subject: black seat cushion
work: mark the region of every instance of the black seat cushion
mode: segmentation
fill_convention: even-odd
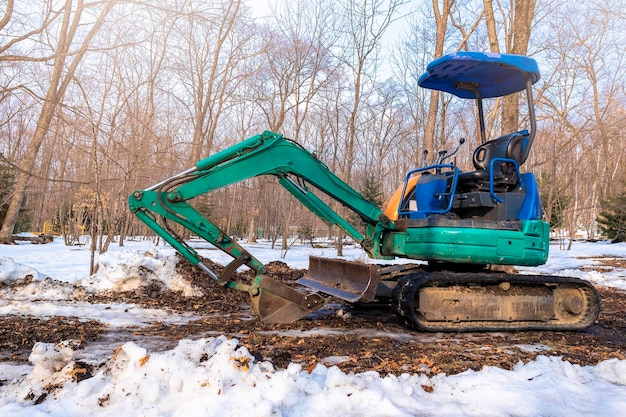
[[[515,132],[484,143],[475,149],[473,156],[473,163],[476,170],[459,174],[458,183],[458,191],[465,192],[479,190],[489,190],[489,180],[490,176],[489,171],[492,161],[497,158],[503,158],[515,160],[519,166],[523,150],[523,141],[525,136],[519,132]],[[501,161],[494,166],[494,190],[499,192],[508,190],[517,184],[517,172],[514,164],[509,162]]]

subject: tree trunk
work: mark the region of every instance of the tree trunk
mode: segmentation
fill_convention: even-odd
[[[525,55],[527,51],[534,15],[536,0],[515,0],[511,6],[510,14],[512,15],[511,22],[510,39],[506,42],[507,48],[506,52],[514,54]],[[518,96],[514,94],[504,97],[502,103],[502,123],[501,134],[507,134],[519,130],[519,107]],[[498,40],[492,0],[483,0],[485,20],[490,46],[491,52],[501,53]],[[510,50],[507,49],[510,44]]]
[[[495,18],[493,10],[493,0],[483,0],[484,11],[485,21],[486,26],[489,40],[490,47],[490,51],[493,52],[499,53],[500,51],[496,27]]]
[[[511,53],[521,55],[526,55],[530,37],[535,8],[535,0],[515,0],[513,13],[514,13],[513,23],[511,32],[513,37],[512,44]],[[503,97],[502,118],[502,135],[507,134],[519,130],[519,98],[516,94]]]
[[[258,211],[256,211],[250,213],[251,217],[250,224],[249,222],[248,239],[248,243],[255,243],[257,242],[256,235],[256,223],[255,225],[257,214],[258,216]]]
[[[438,0],[433,0],[432,3],[435,14],[436,32],[434,58],[438,58],[443,55],[445,36],[447,28],[447,24],[450,14],[451,9],[455,0],[444,0],[442,9],[440,10]],[[436,126],[439,103],[439,91],[435,90],[431,90],[429,104],[427,120],[424,139],[424,149],[428,150],[436,155],[435,136]]]

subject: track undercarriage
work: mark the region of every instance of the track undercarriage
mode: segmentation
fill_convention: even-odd
[[[479,273],[437,272],[404,275],[393,290],[393,308],[410,328],[431,331],[510,331],[527,330],[572,331],[585,329],[594,323],[599,313],[599,297],[593,286],[587,282],[576,278],[535,275],[514,275],[491,272]]]

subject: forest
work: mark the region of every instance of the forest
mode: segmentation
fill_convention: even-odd
[[[0,241],[9,242],[13,233],[24,231],[64,234],[67,244],[77,243],[81,235],[89,234],[100,252],[116,239],[151,234],[129,212],[126,199],[134,190],[142,189],[193,166],[195,162],[265,130],[280,133],[310,150],[343,180],[375,202],[383,204],[411,169],[422,165],[424,149],[434,156],[440,149],[453,149],[462,137],[467,141],[455,158],[461,168],[471,168],[471,150],[481,141],[473,103],[418,87],[417,80],[431,60],[454,51],[486,51],[527,55],[537,60],[543,77],[534,86],[538,130],[532,153],[523,168],[537,175],[546,218],[561,235],[573,237],[581,230],[591,237],[599,237],[598,217],[606,206],[625,191],[626,89],[626,2],[554,0],[329,0],[269,1],[264,9],[252,0],[38,0],[28,1],[0,0],[0,218],[3,222]],[[289,238],[332,237],[336,232],[319,221],[278,185],[273,177],[257,177],[198,198],[194,204],[231,236],[252,239],[263,237],[287,243]],[[487,138],[526,127],[528,116],[516,99],[486,101]]]

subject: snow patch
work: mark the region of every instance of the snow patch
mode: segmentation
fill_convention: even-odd
[[[14,262],[12,258],[4,256],[0,256],[0,283],[5,284],[10,284],[20,280],[31,281],[42,281],[46,276],[35,269],[31,267]]]
[[[165,285],[167,289],[181,292],[186,296],[196,296],[200,293],[176,271],[177,257],[173,255],[164,255],[154,248],[150,248],[141,254],[134,251],[106,252],[99,256],[97,272],[87,280],[80,283],[90,291],[102,291],[106,290],[121,291],[132,291],[151,281],[157,281]]]
[[[524,352],[537,353],[543,351],[550,351],[551,347],[541,344],[535,344],[531,345],[527,344],[517,344],[514,346]]]
[[[218,416],[226,415],[285,416],[339,415],[344,416],[495,416],[510,415],[525,416],[545,415],[556,416],[584,415],[607,416],[621,415],[626,406],[626,362],[614,359],[603,362],[594,367],[574,365],[559,358],[542,356],[527,364],[519,363],[512,371],[491,367],[450,376],[442,374],[432,376],[409,374],[381,376],[376,372],[346,374],[335,366],[318,365],[308,373],[299,364],[290,364],[286,370],[276,371],[270,362],[258,361],[235,339],[221,336],[196,340],[181,340],[175,348],[161,352],[150,352],[132,341],[123,344],[87,378],[76,381],[72,342],[35,345],[30,360],[34,366],[28,374],[0,387],[0,415],[7,416],[28,414],[70,417],[83,415]]]

